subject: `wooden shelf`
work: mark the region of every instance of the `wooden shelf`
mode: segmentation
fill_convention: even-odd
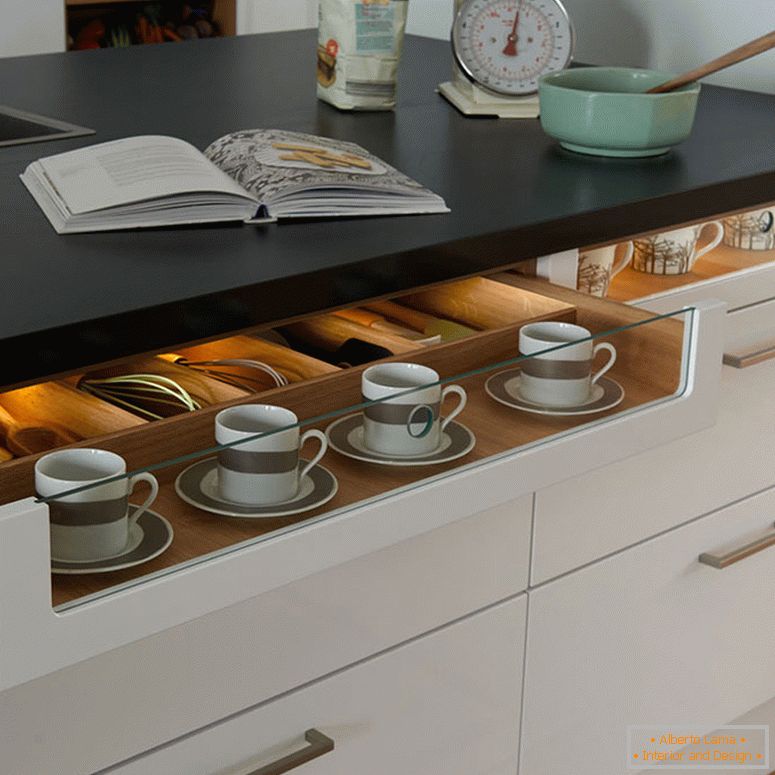
[[[756,251],[733,248],[722,244],[698,260],[691,272],[681,275],[654,275],[637,271],[630,266],[621,272],[612,282],[607,297],[612,300],[627,302],[697,283],[749,268],[775,261],[775,250],[765,251]]]
[[[223,36],[231,36],[236,35],[236,20],[237,12],[236,8],[237,0],[212,0],[212,19],[220,30]],[[136,4],[147,4],[149,0],[65,0],[65,8],[76,8],[88,6],[102,6]]]

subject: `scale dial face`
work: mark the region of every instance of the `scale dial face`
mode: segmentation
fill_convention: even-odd
[[[571,61],[573,47],[573,29],[566,11],[559,0],[465,0],[457,14],[453,27],[452,40],[456,60],[463,71],[475,84],[498,94],[515,96],[533,93],[538,90],[538,78],[545,73],[565,68]]]

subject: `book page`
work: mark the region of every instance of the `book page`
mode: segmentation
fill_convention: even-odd
[[[172,137],[160,136],[138,136],[104,143],[40,159],[43,174],[72,214],[80,214],[157,198],[185,194],[208,192],[231,195],[245,199],[252,199],[237,183],[213,164],[198,150],[187,142]]]

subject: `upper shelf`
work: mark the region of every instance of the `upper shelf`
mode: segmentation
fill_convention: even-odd
[[[694,135],[670,156],[648,161],[600,161],[561,152],[542,132],[538,122],[463,118],[434,91],[450,75],[449,44],[410,36],[401,69],[399,106],[395,113],[344,114],[315,100],[315,31],[200,41],[180,46],[154,46],[9,59],[0,62],[0,93],[7,104],[96,128],[97,136],[0,151],[0,189],[4,216],[0,244],[6,293],[0,306],[0,340],[16,354],[5,362],[0,382],[8,385],[134,353],[153,350],[450,279],[488,271],[525,259],[775,200],[775,135],[771,132],[775,97],[704,86]],[[229,130],[278,126],[356,141],[444,196],[453,211],[447,215],[300,223],[263,227],[225,227],[57,236],[17,179],[31,159],[90,143],[143,133],[172,134],[202,147]]]

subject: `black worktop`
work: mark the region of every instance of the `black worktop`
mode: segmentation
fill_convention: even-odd
[[[185,43],[48,55],[0,60],[0,99],[3,103],[97,129],[96,136],[0,149],[2,300],[0,307],[0,341],[7,346],[0,386],[144,351],[162,348],[404,289],[489,270],[532,257],[775,200],[775,96],[704,86],[693,137],[666,157],[650,160],[597,160],[562,152],[542,132],[537,120],[466,119],[434,92],[438,83],[449,78],[450,58],[447,43],[409,36],[401,66],[399,105],[394,113],[341,113],[315,99],[315,31],[305,31]],[[17,176],[32,159],[100,141],[146,133],[178,135],[201,148],[228,131],[258,127],[293,129],[355,141],[444,196],[451,214],[277,224],[264,227],[225,226],[57,236],[19,181]]]

